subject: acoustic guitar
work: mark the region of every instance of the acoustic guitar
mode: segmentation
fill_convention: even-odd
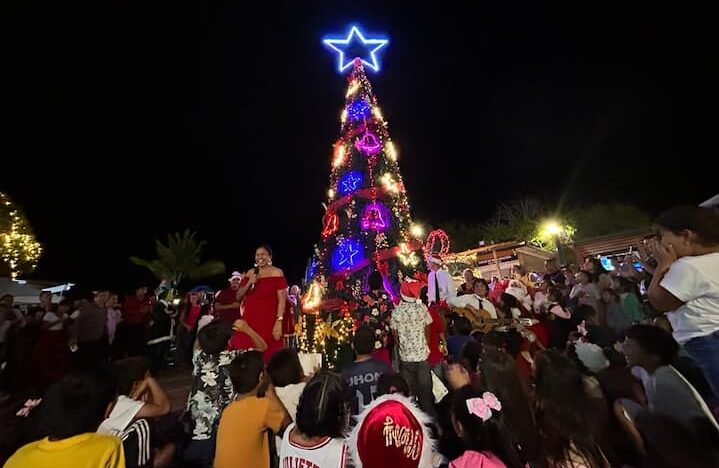
[[[464,307],[451,307],[452,312],[469,319],[473,331],[479,331],[483,333],[487,333],[498,327],[514,325],[529,326],[533,323],[531,319],[499,318],[492,318],[489,312],[483,309],[478,309],[469,305]]]

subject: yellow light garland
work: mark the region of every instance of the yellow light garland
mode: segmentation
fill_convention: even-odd
[[[24,270],[34,269],[42,251],[41,245],[36,240],[27,222],[21,215],[18,210],[13,208],[13,204],[6,195],[0,192],[0,201],[4,209],[0,211],[0,215],[7,215],[6,219],[0,218],[0,258],[8,265],[10,277],[14,280]]]

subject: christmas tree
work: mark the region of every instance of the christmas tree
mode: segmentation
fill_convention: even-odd
[[[390,138],[387,126],[364,67],[377,71],[376,52],[386,44],[386,40],[364,38],[357,28],[353,28],[346,39],[326,39],[324,43],[340,53],[340,70],[350,70],[341,121],[340,135],[333,147],[329,188],[320,238],[308,267],[306,278],[308,287],[303,299],[303,315],[300,324],[300,349],[306,352],[322,352],[329,367],[334,367],[348,348],[353,322],[353,311],[363,292],[367,290],[367,277],[374,270],[382,275],[385,290],[394,298],[403,279],[424,268],[418,230],[412,226],[408,199],[397,160],[397,152]],[[345,55],[357,39],[370,48],[368,60],[359,56],[345,63]]]

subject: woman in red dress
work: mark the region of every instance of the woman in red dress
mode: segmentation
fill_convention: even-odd
[[[281,269],[272,266],[272,250],[268,245],[258,247],[255,254],[255,268],[248,271],[243,279],[237,294],[237,300],[243,302],[243,312],[242,317],[264,340],[269,348],[262,354],[266,363],[274,353],[283,347],[282,334],[282,323],[285,317],[287,301],[286,296],[287,283]],[[245,332],[235,331],[230,341],[229,348],[240,350],[254,348],[254,343]]]

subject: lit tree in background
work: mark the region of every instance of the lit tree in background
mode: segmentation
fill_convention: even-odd
[[[20,209],[14,205],[4,193],[0,192],[0,257],[7,270],[8,275],[13,279],[17,278],[19,274],[28,273],[35,268],[42,251],[40,243],[36,240],[29,223]]]
[[[325,44],[339,53],[339,69],[343,72],[350,69],[345,105],[341,113],[340,136],[333,146],[330,179],[320,238],[307,271],[308,289],[303,299],[303,316],[300,322],[300,348],[306,352],[323,352],[329,368],[342,360],[342,352],[349,349],[353,310],[362,293],[367,290],[367,277],[374,269],[382,275],[385,288],[394,298],[403,278],[414,275],[418,269],[424,268],[418,230],[412,226],[409,203],[397,161],[397,151],[389,136],[387,125],[364,69],[378,70],[376,52],[387,44],[386,39],[366,39],[357,28],[352,28],[347,38],[324,40]],[[356,55],[357,45],[364,49],[364,54]]]

